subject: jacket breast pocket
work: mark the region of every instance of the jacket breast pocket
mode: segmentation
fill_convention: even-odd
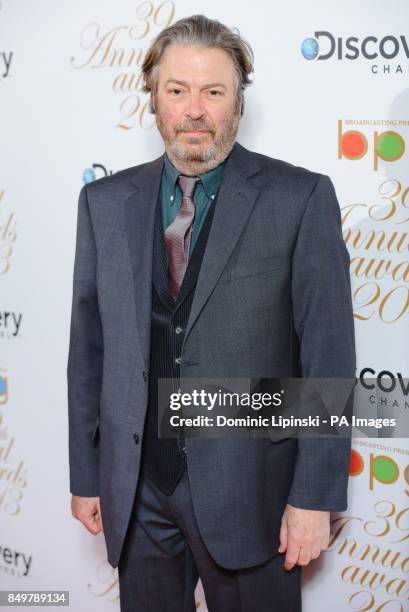
[[[225,279],[228,280],[233,280],[244,277],[257,275],[278,270],[283,266],[283,257],[278,255],[275,256],[263,257],[252,261],[239,263],[229,268],[226,272]]]

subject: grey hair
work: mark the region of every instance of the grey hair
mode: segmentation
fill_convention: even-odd
[[[150,111],[155,114],[153,99],[157,91],[160,61],[167,47],[172,44],[183,46],[200,46],[206,48],[218,48],[227,52],[233,61],[237,80],[237,87],[235,109],[236,113],[241,105],[241,114],[243,114],[244,106],[243,90],[253,82],[249,78],[249,74],[253,72],[253,65],[254,59],[253,52],[250,46],[240,35],[237,29],[230,29],[219,21],[210,19],[202,15],[194,15],[179,20],[159,33],[148,50],[142,65],[143,85],[143,92],[151,94]]]

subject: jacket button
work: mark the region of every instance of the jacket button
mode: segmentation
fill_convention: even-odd
[[[182,327],[178,326],[175,329],[175,333],[178,334],[182,333],[183,330]]]
[[[138,444],[139,442],[139,438],[138,434],[134,433],[133,436],[135,444]]]
[[[180,357],[175,358],[175,361],[177,364],[181,364],[182,360],[183,359],[179,356]]]
[[[147,374],[147,372],[146,371],[142,371],[144,372],[142,373],[144,381],[146,382],[148,377]]]

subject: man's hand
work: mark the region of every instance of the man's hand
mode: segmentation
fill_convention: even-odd
[[[284,567],[286,570],[290,570],[297,564],[303,566],[307,565],[311,560],[318,558],[320,552],[328,547],[330,532],[330,512],[326,511],[310,510],[298,508],[287,504],[282,519],[280,534],[280,546],[278,550],[281,553],[286,552]]]
[[[103,532],[102,516],[100,506],[100,497],[83,497],[72,495],[71,508],[73,517],[78,519],[94,536],[101,531]]]

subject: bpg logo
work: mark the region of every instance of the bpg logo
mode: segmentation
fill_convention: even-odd
[[[368,484],[371,491],[374,489],[374,482],[384,485],[391,485],[398,481],[399,477],[403,479],[403,484],[405,488],[405,492],[409,497],[409,464],[404,468],[400,468],[394,459],[387,455],[375,455],[370,452],[368,467]],[[349,476],[359,476],[365,472],[365,462],[363,456],[354,448],[351,452]]]
[[[399,160],[405,154],[405,142],[401,134],[395,131],[388,130],[383,132],[373,131],[371,153],[373,156],[373,169],[377,172],[380,159],[389,163]],[[343,121],[338,119],[338,159],[345,158],[352,161],[360,160],[368,153],[368,138],[363,132],[356,130],[351,130],[343,131]]]
[[[332,58],[336,52],[336,59],[341,60],[343,59],[354,60],[361,56],[368,60],[373,60],[379,57],[389,60],[396,58],[401,52],[409,59],[409,44],[405,35],[396,36],[388,35],[380,39],[374,35],[367,36],[361,41],[358,37],[352,36],[347,38],[337,37],[326,31],[318,31],[314,33],[314,37],[308,37],[302,42],[301,51],[304,58],[308,60],[326,60]]]

